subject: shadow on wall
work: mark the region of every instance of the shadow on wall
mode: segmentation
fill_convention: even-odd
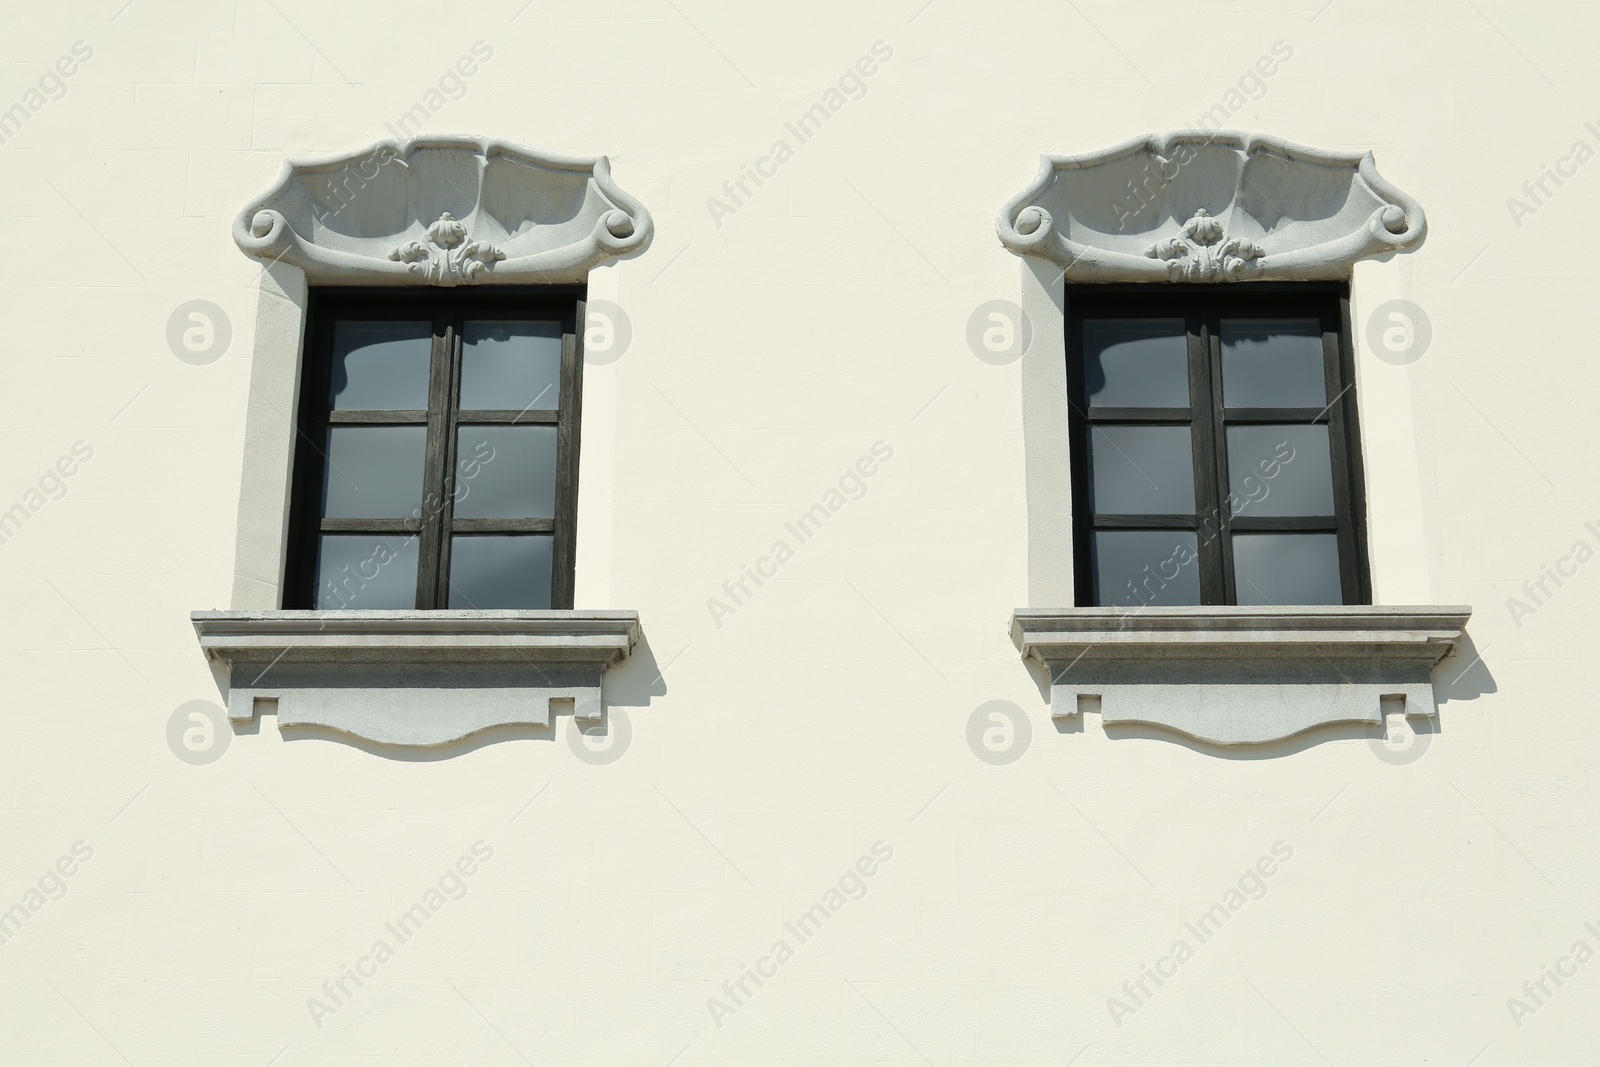
[[[573,701],[558,699],[552,701],[550,726],[521,724],[493,726],[447,744],[423,747],[380,743],[319,725],[279,726],[280,736],[287,742],[311,740],[335,742],[382,758],[402,762],[434,762],[457,757],[494,744],[515,740],[556,741],[572,732]],[[632,731],[626,715],[612,708],[647,707],[652,697],[664,695],[667,691],[663,674],[643,633],[628,659],[607,672],[603,684],[606,712],[601,724],[582,728],[583,735],[611,737],[615,744],[627,746]],[[260,709],[251,720],[232,722],[235,736],[259,734],[263,716],[276,713]],[[587,758],[585,762],[606,764],[623,754],[619,749],[612,758]]]
[[[1437,666],[1434,673],[1436,698],[1441,704],[1454,700],[1466,701],[1497,692],[1497,686],[1481,654],[1476,648],[1470,633],[1464,631],[1454,652]]]
[[[647,707],[653,697],[664,695],[667,691],[663,671],[654,655],[647,636],[643,632],[628,659],[608,670],[603,681],[607,706]]]

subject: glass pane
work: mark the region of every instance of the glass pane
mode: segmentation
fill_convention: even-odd
[[[1090,406],[1137,407],[1189,407],[1187,344],[1184,319],[1138,320],[1107,320],[1087,320],[1083,323],[1086,391]]]
[[[461,410],[499,410],[558,409],[560,401],[561,324],[542,322],[469,321],[464,326],[460,400]]]
[[[1188,426],[1136,426],[1119,425],[1090,427],[1091,479],[1093,510],[1099,514],[1194,514],[1195,500],[1190,430]]]
[[[337,321],[334,326],[334,350],[330,391],[333,410],[419,410],[427,408],[432,335],[430,322],[361,322]]]
[[[331,518],[409,518],[419,515],[422,495],[426,426],[334,426],[329,429],[322,515]]]
[[[457,474],[454,513],[455,518],[554,518],[557,428],[550,426],[463,426],[458,429]]]
[[[1342,597],[1336,535],[1329,533],[1235,533],[1232,538],[1237,604],[1245,605],[1305,606],[1342,604]]]
[[[1095,578],[1095,602],[1100,606],[1179,605],[1200,604],[1199,564],[1197,554],[1197,534],[1193,531],[1119,531],[1095,531],[1092,536],[1092,562]]]
[[[1328,428],[1323,425],[1255,425],[1227,427],[1226,434],[1230,490],[1229,505],[1233,515],[1268,516],[1328,516],[1335,515]]]
[[[449,608],[472,609],[550,609],[553,536],[545,534],[529,535],[454,535],[451,541]]]
[[[1322,332],[1318,320],[1224,320],[1220,322],[1221,335],[1224,403],[1226,407],[1322,407],[1329,402],[1325,387]]]
[[[415,609],[418,560],[418,540],[415,536],[393,535],[336,534],[320,536],[315,608],[328,610],[361,609]]]

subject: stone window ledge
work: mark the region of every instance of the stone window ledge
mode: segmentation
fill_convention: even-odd
[[[641,635],[638,614],[630,611],[197,611],[190,616],[206,656],[226,671],[229,719],[251,721],[261,701],[275,703],[280,726],[323,726],[383,744],[424,746],[445,744],[498,725],[549,725],[551,699],[572,699],[578,720],[592,723],[602,718],[601,676],[607,668],[627,658]]]
[[[1406,715],[1431,719],[1437,713],[1431,678],[1433,667],[1455,649],[1471,611],[1465,606],[1345,606],[1337,607],[1214,607],[1017,609],[1012,616],[1012,637],[1023,655],[1050,671],[1052,716],[1060,721],[1078,715],[1080,697],[1099,697],[1103,722],[1162,726],[1217,745],[1244,745],[1280,740],[1324,724],[1341,722],[1382,723],[1382,697],[1404,697]]]

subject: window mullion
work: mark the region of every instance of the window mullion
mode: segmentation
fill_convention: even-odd
[[[468,311],[460,308],[452,315],[448,341],[449,365],[447,392],[442,414],[445,430],[443,475],[446,490],[438,523],[441,538],[437,589],[437,607],[448,608],[450,601],[450,573],[458,465],[459,413],[464,326]]]
[[[1237,605],[1237,596],[1232,534],[1233,516],[1229,502],[1231,495],[1227,454],[1226,407],[1222,365],[1222,349],[1220,333],[1221,310],[1208,303],[1205,312],[1208,383],[1211,397],[1210,414],[1214,447],[1214,468],[1217,488],[1216,509],[1218,528],[1217,543],[1219,567],[1215,599],[1207,602],[1226,605]]]
[[[1192,424],[1197,502],[1197,530],[1199,558],[1201,602],[1207,604],[1228,603],[1227,571],[1225,547],[1226,514],[1223,505],[1226,472],[1219,462],[1221,454],[1221,391],[1215,375],[1214,330],[1202,306],[1196,303],[1188,314]]]
[[[417,608],[432,609],[444,606],[440,598],[441,576],[447,565],[447,526],[451,492],[449,474],[451,469],[450,426],[455,332],[453,319],[445,313],[435,314],[432,357],[430,365],[428,423],[419,554]]]

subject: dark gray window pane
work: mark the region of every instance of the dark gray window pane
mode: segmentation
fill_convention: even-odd
[[[1200,603],[1199,562],[1197,556],[1197,534],[1193,531],[1120,531],[1095,531],[1092,536],[1092,562],[1095,579],[1095,602],[1100,606],[1179,605],[1196,605]]]
[[[1224,320],[1220,322],[1224,403],[1226,407],[1322,407],[1328,403],[1325,386],[1322,331],[1318,320]]]
[[[1127,407],[1189,407],[1187,344],[1183,319],[1123,320],[1085,320],[1083,324],[1086,392],[1090,406]]]
[[[469,609],[549,609],[551,605],[552,536],[543,534],[528,535],[454,535],[451,541],[449,608]]]
[[[560,404],[561,327],[557,322],[466,321],[464,328],[460,399],[460,407],[465,410],[555,410]]]
[[[1227,427],[1226,436],[1230,490],[1229,504],[1232,515],[1259,516],[1328,516],[1335,515],[1328,428],[1323,425],[1255,425]]]
[[[334,326],[334,350],[330,391],[333,410],[420,410],[428,407],[429,368],[431,355],[431,324],[427,322],[365,322],[337,321]]]
[[[1336,535],[1329,533],[1235,533],[1232,538],[1237,603],[1243,605],[1305,606],[1342,604],[1342,597]]]
[[[398,535],[333,534],[320,536],[315,607],[323,610],[394,609],[415,609],[418,559],[418,541],[417,537]]]
[[[542,426],[464,426],[459,428],[454,515],[458,518],[554,518],[557,428]]]
[[[329,428],[323,515],[330,518],[410,518],[417,515],[421,507],[426,426],[336,426]]]
[[[1186,426],[1116,426],[1091,426],[1090,437],[1092,501],[1096,514],[1194,514],[1195,504],[1190,428]]]

